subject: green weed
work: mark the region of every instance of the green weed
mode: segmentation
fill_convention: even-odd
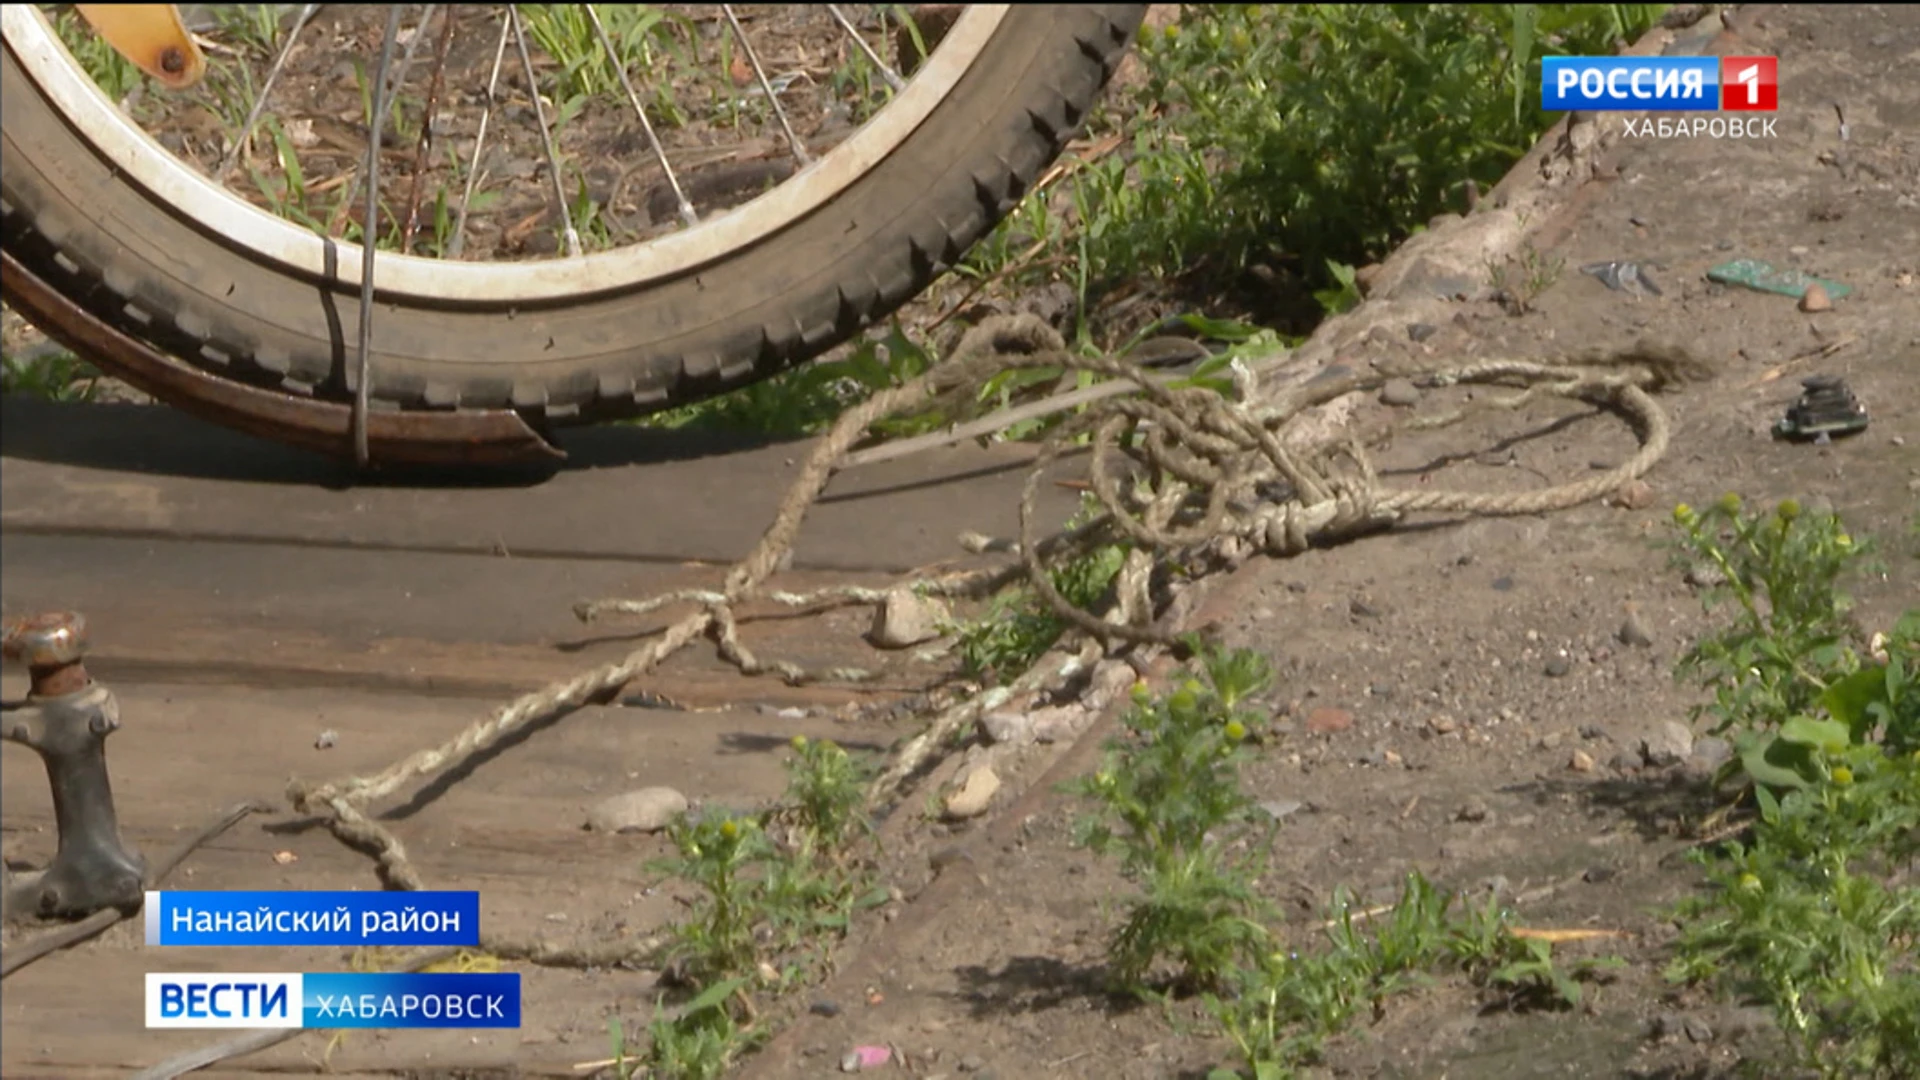
[[[1678,982],[1705,982],[1769,1006],[1791,1049],[1791,1065],[1830,1077],[1897,1077],[1920,1070],[1920,895],[1911,870],[1920,849],[1920,608],[1909,609],[1861,655],[1838,581],[1866,552],[1833,515],[1806,511],[1790,499],[1766,513],[1749,511],[1731,494],[1703,513],[1682,504],[1674,512],[1682,560],[1714,568],[1725,582],[1709,593],[1709,602],[1731,600],[1730,617],[1685,655],[1679,670],[1700,678],[1715,696],[1702,710],[1735,735],[1736,767],[1751,781],[1755,814],[1744,837],[1695,854],[1709,876],[1705,890],[1678,907],[1682,935],[1667,975]]]
[[[985,613],[952,627],[963,672],[969,677],[996,683],[1008,682],[1024,672],[1064,634],[1067,624],[1030,587],[1015,586],[994,597]],[[1051,583],[1067,601],[1083,609],[1093,609],[1106,595],[1125,560],[1127,547],[1107,544],[1050,570]]]
[[[106,43],[78,13],[69,8],[54,15],[52,20],[56,33],[81,67],[111,101],[119,103],[145,82],[145,74]]]
[[[628,1063],[623,1028],[614,1025],[615,1058],[623,1076],[716,1077],[768,1032],[757,1021],[756,994],[778,994],[802,984],[822,969],[826,949],[848,930],[853,913],[883,901],[887,893],[873,886],[870,861],[856,844],[873,836],[861,810],[869,767],[832,742],[795,737],[786,799],[766,812],[749,815],[717,810],[676,822],[669,833],[676,852],[650,867],[698,887],[689,917],[673,926],[660,955],[673,981],[692,989],[692,999],[674,1008],[659,1004],[643,1054]]]
[[[52,401],[86,402],[96,398],[101,373],[90,364],[69,352],[61,350],[30,358],[10,356],[0,357],[0,393],[20,393]]]
[[[655,1015],[649,1026],[645,1054],[629,1059],[624,1029],[617,1018],[609,1021],[615,1071],[624,1080],[716,1080],[769,1035],[764,1026],[738,1021],[730,1005],[750,981],[743,977],[716,982],[684,1005],[671,1009],[663,999],[656,1002]]]
[[[1468,182],[1489,190],[1556,118],[1528,105],[1544,54],[1605,54],[1654,25],[1664,5],[1191,5],[1165,30],[1142,32],[1137,48],[1149,77],[1097,113],[1094,130],[1113,130],[1125,118],[1122,149],[1073,173],[1060,210],[1046,191],[1028,197],[1040,206],[1001,227],[1006,234],[1042,235],[1033,218],[1071,213],[1060,249],[1095,288],[1144,277],[1172,277],[1224,286],[1250,268],[1265,267],[1282,288],[1304,297],[1319,291],[1336,307],[1347,296],[1339,270],[1373,262],[1445,210],[1462,210]],[[970,273],[984,276],[1006,270],[1020,246],[990,241],[969,258]]]
[[[844,409],[878,391],[898,386],[924,372],[933,362],[933,354],[910,337],[896,320],[885,337],[861,339],[840,359],[799,365],[774,377],[706,401],[662,411],[638,422],[645,426],[672,429],[685,428],[750,432],[774,438],[796,438],[817,434],[829,427]],[[875,430],[887,434],[913,434],[935,422],[923,421],[919,424],[882,422]]]
[[[1871,544],[1853,539],[1834,514],[1804,511],[1796,499],[1783,500],[1770,512],[1750,511],[1731,493],[1703,511],[1681,503],[1672,513],[1678,536],[1675,561],[1716,582],[1702,594],[1709,611],[1727,608],[1731,617],[1725,626],[1697,642],[1680,661],[1679,673],[1699,680],[1714,696],[1694,714],[1711,718],[1714,734],[1731,732],[1739,763],[1749,775],[1768,784],[1789,785],[1814,779],[1806,769],[1822,730],[1811,716],[1830,687],[1859,669],[1859,657],[1848,644],[1855,632],[1848,616],[1851,603],[1838,584],[1867,554]]]
[[[1082,824],[1079,839],[1096,854],[1119,853],[1123,875],[1137,883],[1141,894],[1127,903],[1127,914],[1109,947],[1110,975],[1119,989],[1144,993],[1161,959],[1176,966],[1175,985],[1195,989],[1216,989],[1243,958],[1263,952],[1268,935],[1260,917],[1265,908],[1250,884],[1259,871],[1254,857],[1228,854],[1235,841],[1250,841],[1265,815],[1239,787],[1238,772],[1245,759],[1244,744],[1265,726],[1266,718],[1249,707],[1249,698],[1269,686],[1272,674],[1264,657],[1251,651],[1202,651],[1198,671],[1180,675],[1175,692],[1161,700],[1137,689],[1134,705],[1122,718],[1123,733],[1108,742],[1105,765],[1073,788],[1099,803],[1100,813]],[[1248,852],[1264,850],[1264,844],[1248,843]]]
[[[690,59],[697,35],[693,23],[682,15],[651,5],[603,4],[595,7],[615,52],[614,62],[628,72],[637,92],[654,95],[648,118],[658,126],[676,126],[686,121],[673,96],[669,79],[645,79],[645,73],[663,70],[665,63]],[[625,90],[586,12],[578,5],[524,5],[520,12],[532,41],[561,67],[556,101],[582,103],[591,99],[609,96],[625,105]],[[563,106],[562,114],[572,114]]]
[[[1204,1005],[1236,1049],[1243,1068],[1214,1070],[1208,1080],[1287,1080],[1302,1068],[1321,1063],[1324,1045],[1361,1015],[1381,1016],[1392,998],[1428,986],[1434,972],[1460,971],[1475,984],[1500,992],[1508,1008],[1567,1008],[1582,1001],[1581,982],[1621,963],[1617,958],[1582,958],[1563,967],[1556,963],[1549,940],[1518,935],[1495,897],[1458,915],[1453,908],[1458,896],[1435,888],[1424,876],[1413,872],[1404,880],[1400,897],[1388,911],[1359,911],[1344,890],[1336,893],[1331,916],[1321,924],[1322,948],[1291,951],[1274,950],[1229,973],[1225,993],[1206,995]]]
[[[1320,947],[1287,949],[1256,886],[1275,825],[1240,787],[1239,772],[1251,746],[1262,741],[1269,720],[1252,701],[1271,684],[1270,666],[1258,652],[1198,647],[1197,662],[1174,677],[1172,693],[1156,697],[1140,685],[1098,772],[1071,786],[1096,804],[1096,813],[1081,823],[1078,839],[1097,854],[1117,854],[1123,874],[1137,885],[1108,948],[1108,972],[1117,991],[1150,998],[1164,988],[1199,991],[1206,1010],[1237,1050],[1243,1070],[1218,1069],[1209,1080],[1284,1080],[1320,1060],[1323,1045],[1363,1012],[1379,1017],[1389,999],[1429,983],[1432,972],[1456,971],[1510,1008],[1568,1008],[1582,1002],[1582,982],[1622,962],[1615,958],[1557,959],[1547,937],[1517,933],[1495,898],[1456,914],[1454,894],[1440,891],[1418,873],[1408,874],[1397,902],[1388,909],[1361,910],[1345,890],[1336,891],[1331,913],[1315,932]]]

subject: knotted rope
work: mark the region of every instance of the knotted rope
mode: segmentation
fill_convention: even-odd
[[[608,697],[702,635],[745,673],[775,672],[790,682],[867,677],[857,668],[814,673],[784,661],[762,661],[739,642],[735,609],[746,600],[771,601],[793,607],[878,603],[888,590],[849,587],[799,594],[765,589],[842,459],[877,421],[894,415],[974,398],[988,379],[1008,370],[1046,368],[1082,371],[1134,383],[1137,393],[1098,401],[1059,425],[1044,445],[1022,491],[1017,559],[1003,566],[909,582],[925,595],[983,597],[1021,579],[1084,639],[1063,665],[1026,672],[1009,687],[970,696],[945,710],[901,750],[870,792],[870,802],[888,799],[952,734],[1015,693],[1034,691],[1097,660],[1109,646],[1170,643],[1173,630],[1156,624],[1151,581],[1161,555],[1210,547],[1283,556],[1389,526],[1411,512],[1445,512],[1486,516],[1527,515],[1571,507],[1605,495],[1650,470],[1668,448],[1669,424],[1650,391],[1709,373],[1682,352],[1647,344],[1555,363],[1497,360],[1424,370],[1394,369],[1307,382],[1262,401],[1250,370],[1236,362],[1231,395],[1203,385],[1163,385],[1127,359],[1071,354],[1057,333],[1038,319],[1020,316],[985,321],[967,334],[950,358],[901,386],[881,392],[845,413],[812,452],[757,547],[729,571],[719,590],[686,590],[644,601],[604,600],[576,607],[582,620],[610,613],[643,614],[675,602],[699,606],[628,656],[511,701],[447,742],[415,753],[377,774],[312,785],[296,780],[287,792],[296,811],[325,817],[340,839],[374,853],[389,887],[422,888],[403,846],[364,809],[536,722]],[[1639,433],[1640,449],[1620,467],[1576,481],[1518,494],[1396,489],[1382,485],[1364,449],[1349,432],[1316,433],[1300,421],[1312,410],[1397,377],[1416,377],[1430,387],[1476,384],[1519,391],[1491,407],[1512,409],[1549,397],[1587,402],[1625,415]],[[1084,525],[1042,536],[1035,509],[1044,475],[1085,437],[1091,443],[1091,485],[1101,510]],[[1114,606],[1099,616],[1071,604],[1053,584],[1051,569],[1102,546],[1118,543],[1132,547],[1116,580]]]

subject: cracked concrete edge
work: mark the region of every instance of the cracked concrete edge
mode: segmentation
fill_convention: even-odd
[[[1401,333],[1414,323],[1441,325],[1450,320],[1463,301],[1483,297],[1491,291],[1490,268],[1510,263],[1529,248],[1551,247],[1611,178],[1606,156],[1620,142],[1626,123],[1647,113],[1585,113],[1563,116],[1467,215],[1443,214],[1431,227],[1407,240],[1371,272],[1361,303],[1352,310],[1325,320],[1306,341],[1263,375],[1264,387],[1273,391],[1304,382],[1331,366],[1357,367],[1368,350],[1365,341],[1378,328]],[[1703,5],[1692,25],[1656,27],[1622,54],[1630,56],[1695,56],[1721,52],[1750,6]],[[1314,427],[1342,425],[1362,397],[1355,394],[1323,406]]]

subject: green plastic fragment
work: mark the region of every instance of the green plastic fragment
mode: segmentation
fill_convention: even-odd
[[[1798,299],[1803,296],[1811,285],[1819,284],[1831,300],[1838,300],[1852,292],[1851,286],[1811,276],[1799,270],[1781,269],[1760,260],[1738,259],[1711,268],[1707,273],[1707,280],[1722,284],[1739,286]]]

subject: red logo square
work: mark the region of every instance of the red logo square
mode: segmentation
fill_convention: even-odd
[[[1721,110],[1726,111],[1778,111],[1778,61],[1776,57],[1729,56],[1721,59]]]

